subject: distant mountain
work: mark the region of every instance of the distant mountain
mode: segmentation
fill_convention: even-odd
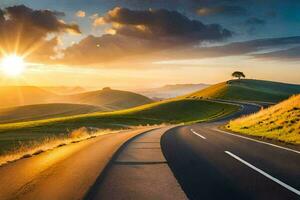
[[[291,95],[300,93],[300,85],[291,84],[269,81],[248,79],[244,79],[242,80],[232,80],[214,85],[204,89],[191,94],[187,95],[188,98],[205,98],[220,99],[231,100],[252,101],[265,102],[276,103],[282,100],[289,98]]]
[[[144,96],[136,93],[124,91],[117,90],[113,90],[109,88],[105,88],[101,90],[80,93],[68,95],[59,95],[42,88],[37,87],[33,86],[10,86],[6,87],[0,87],[0,95],[1,99],[0,104],[0,108],[5,107],[20,106],[38,104],[57,103],[80,104],[85,104],[89,105],[98,106],[105,110],[118,110],[138,106],[149,103],[154,102],[149,98]]]
[[[183,95],[197,91],[205,88],[209,86],[208,84],[204,84],[200,83],[202,84],[182,84],[166,85],[162,87],[143,90],[139,91],[139,93],[144,95],[150,98],[155,99],[162,99],[171,98]]]

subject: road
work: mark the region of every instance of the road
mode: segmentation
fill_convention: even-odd
[[[161,144],[164,155],[173,173],[189,199],[228,199],[232,200],[237,199],[273,199],[300,199],[300,152],[289,148],[279,146],[242,136],[218,130],[218,127],[223,124],[228,120],[244,114],[250,113],[258,109],[255,105],[244,105],[241,111],[233,115],[211,123],[203,123],[186,126],[180,126],[169,130],[161,137]]]
[[[138,136],[131,141],[120,150],[117,156],[115,156],[105,172],[97,180],[85,199],[100,200],[115,200],[140,199],[147,200],[162,199],[183,200],[187,198],[171,171],[162,153],[160,143],[161,136],[171,127],[167,127],[150,131]]]
[[[82,199],[112,158],[117,151],[127,140],[153,128],[142,128],[135,130],[131,130],[99,136],[95,138],[80,142],[63,146],[40,154],[29,158],[19,160],[0,167],[0,200],[13,199],[24,199],[61,200]]]

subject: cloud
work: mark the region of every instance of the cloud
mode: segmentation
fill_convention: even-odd
[[[267,23],[265,20],[255,17],[252,17],[245,20],[245,21],[241,23],[241,28],[245,30],[246,32],[247,33],[251,35],[255,34],[260,28],[264,27]]]
[[[197,10],[197,14],[201,16],[219,15],[232,16],[242,16],[247,15],[247,11],[245,8],[238,6],[222,5],[224,6],[208,7],[202,7],[198,9]]]
[[[135,38],[122,35],[113,35],[108,34],[98,37],[90,35],[82,40],[78,43],[68,48],[64,51],[64,57],[61,62],[74,65],[79,65],[101,63],[106,63],[119,60],[127,57],[139,55],[144,55],[153,51],[160,49],[165,48],[163,44],[155,43],[148,40],[143,40]]]
[[[211,47],[200,47],[192,49],[184,49],[181,51],[176,50],[176,54],[173,53],[175,57],[180,58],[180,56],[183,52],[191,58],[211,58],[215,57],[238,56],[248,56],[256,58],[287,58],[285,59],[292,58],[296,58],[296,57],[300,58],[300,53],[296,51],[300,49],[300,36],[296,36],[294,37],[268,38],[239,42],[234,42],[229,44]],[[287,50],[278,50],[280,49],[289,49]],[[299,47],[295,47],[296,44]],[[263,53],[268,52],[270,53]]]
[[[16,53],[21,55],[30,54],[29,57],[31,58],[38,59],[38,54],[43,58],[52,56],[53,53],[55,53],[54,48],[58,43],[57,35],[63,33],[74,33],[79,34],[80,32],[79,27],[75,24],[68,24],[63,21],[58,17],[64,16],[64,13],[55,11],[47,10],[34,10],[30,8],[23,5],[8,7],[0,11],[0,39],[1,49],[7,54],[12,53]],[[34,54],[33,51],[38,52]]]
[[[300,59],[300,46],[296,46],[298,47],[289,48],[287,49],[274,51],[266,53],[254,54],[253,56],[257,58],[263,59],[276,60],[284,60],[299,61]]]
[[[243,23],[248,26],[259,25],[265,25],[266,23],[266,21],[265,20],[254,17],[248,19]]]
[[[151,10],[132,10],[124,8],[119,7],[115,7],[113,10],[108,11],[106,15],[102,17],[97,19],[101,24],[106,23],[110,23],[113,25],[112,28],[118,34],[142,38],[147,39],[152,39],[157,40],[157,38],[176,38],[176,41],[181,40],[187,41],[190,40],[222,40],[228,38],[233,34],[228,30],[223,28],[217,24],[212,24],[206,25],[201,22],[197,20],[192,20],[188,18],[180,13],[176,11],[170,11],[165,9]]]
[[[86,15],[86,13],[84,11],[80,10],[76,12],[76,16],[80,18],[84,18]]]
[[[89,63],[98,63],[112,61],[119,58],[137,55],[141,55],[176,47],[197,44],[198,42],[209,41],[220,41],[232,36],[232,32],[224,28],[217,24],[209,24],[207,25],[197,20],[192,20],[176,11],[170,11],[165,9],[151,10],[132,10],[120,7],[116,7],[108,12],[103,16],[94,18],[93,24],[97,26],[105,24],[111,24],[111,28],[107,32],[112,33],[98,37],[90,36],[81,41],[79,44],[71,46],[64,52],[65,56],[64,60],[68,62],[74,62],[73,58],[77,58],[77,61]]]

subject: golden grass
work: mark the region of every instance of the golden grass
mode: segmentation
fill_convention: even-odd
[[[20,145],[15,149],[4,154],[0,156],[0,166],[4,164],[18,160],[22,158],[25,158],[40,154],[40,153],[59,147],[67,145],[72,143],[76,143],[84,140],[93,138],[102,135],[114,133],[119,132],[117,131],[113,131],[108,129],[106,130],[94,129],[96,130],[88,130],[87,128],[83,127],[82,127],[71,132],[65,136],[63,137],[52,137],[44,138],[43,140],[33,141],[31,143],[23,144]]]
[[[187,97],[206,98],[217,98],[221,96],[225,91],[227,89],[226,82],[222,82],[211,86],[202,90],[195,92],[191,94],[187,95]]]
[[[116,133],[122,133],[125,129],[114,130],[106,129],[91,128],[81,127],[81,128],[74,130],[63,137],[48,137],[41,140],[36,140],[29,143],[18,145],[14,150],[6,152],[5,154],[0,155],[0,166],[8,163],[16,161],[23,158],[28,158],[53,149],[64,146],[69,144],[76,143],[89,139],[104,135]],[[133,130],[144,129],[145,127],[158,128],[170,125],[165,123],[158,125],[133,126],[129,126],[128,129]]]
[[[227,129],[237,132],[250,135],[264,137],[264,138],[273,139],[289,143],[300,144],[300,95],[296,95],[276,105],[266,109],[261,110],[257,113],[237,119],[232,121],[227,125]]]
[[[39,104],[19,106],[0,108],[0,124],[6,123],[10,123],[24,121],[29,121],[43,119],[47,119],[51,118],[68,116],[87,113],[103,111],[109,111],[102,107],[89,105],[79,104],[56,103],[51,103],[47,104]]]

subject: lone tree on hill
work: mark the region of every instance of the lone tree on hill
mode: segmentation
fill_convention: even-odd
[[[243,72],[237,71],[236,71],[232,73],[232,77],[237,78],[239,79],[244,78],[246,77]]]

